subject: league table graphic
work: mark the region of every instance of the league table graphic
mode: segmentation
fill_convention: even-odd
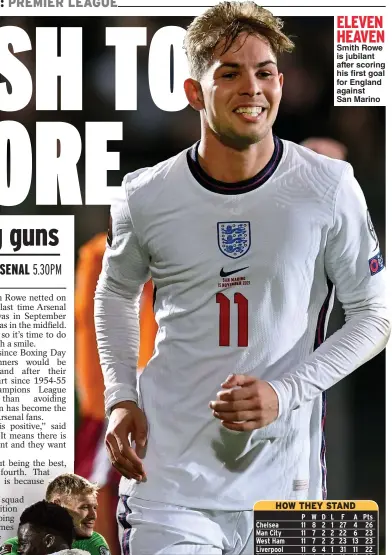
[[[373,555],[378,555],[378,505],[372,501],[350,501],[346,500],[336,501],[261,501],[256,503],[254,507],[254,554],[313,555],[336,555],[340,554]]]

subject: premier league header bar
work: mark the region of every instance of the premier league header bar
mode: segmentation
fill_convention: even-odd
[[[204,12],[207,7],[217,4],[219,0],[214,0],[207,2],[203,0],[193,0],[189,3],[184,0],[179,0],[168,2],[157,0],[140,0],[136,2],[132,0],[1,0],[0,11],[2,16],[39,15],[44,16],[53,14],[57,17],[73,15],[76,11],[78,16],[83,15],[113,15],[118,16],[122,15],[131,16],[145,15],[164,16],[186,16],[193,17]],[[346,16],[351,14],[355,17],[362,15],[374,16],[374,9],[369,0],[361,2],[346,0],[342,7],[336,5],[336,0],[323,0],[322,5],[318,5],[312,0],[295,3],[287,1],[277,0],[273,2],[264,3],[263,6],[272,11],[275,16],[290,16],[303,15],[307,16],[330,15],[333,7],[333,13],[338,13]],[[384,2],[377,6],[378,12],[386,7]]]

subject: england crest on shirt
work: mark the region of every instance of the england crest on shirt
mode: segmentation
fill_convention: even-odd
[[[218,244],[219,248],[223,254],[231,258],[236,259],[247,253],[251,244],[251,237],[250,222],[248,221],[242,222],[237,221],[233,222],[218,222],[217,226]]]

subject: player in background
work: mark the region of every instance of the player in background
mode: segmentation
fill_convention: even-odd
[[[106,424],[103,396],[104,386],[97,348],[94,324],[94,294],[101,269],[107,236],[107,233],[99,233],[87,242],[80,248],[76,270],[75,305],[76,333],[75,341],[76,357],[76,385],[79,404],[80,421],[76,435],[75,456],[75,472],[93,482],[99,484],[98,500],[99,504],[95,529],[104,536],[110,548],[112,555],[118,555],[120,551],[115,511],[118,500],[118,486],[120,475],[111,465],[106,455],[105,442]],[[138,366],[139,372],[143,369],[152,355],[156,331],[156,324],[152,308],[153,296],[153,282],[149,281],[144,288],[141,302],[140,319],[141,334]]]
[[[319,154],[340,160],[346,160],[347,156],[347,147],[342,143],[336,140],[332,139],[328,137],[310,137],[301,142],[301,145]]]
[[[18,553],[22,555],[45,555],[52,554],[71,547],[73,536],[73,521],[67,510],[57,504],[51,503],[44,500],[32,505],[24,510],[21,515],[18,530]]]
[[[105,407],[110,418],[106,440],[110,460],[122,475],[118,513],[123,555],[177,554],[232,555],[252,553],[253,503],[261,499],[320,499],[326,495],[324,433],[325,391],[385,348],[390,328],[384,290],[384,264],[362,192],[348,163],[321,155],[272,134],[282,94],[283,77],[278,68],[278,54],[294,47],[277,18],[254,2],[225,2],[210,8],[188,27],[185,42],[191,76],[184,84],[189,104],[201,113],[201,142],[152,168],[145,168],[125,176],[119,196],[112,204],[112,243],[107,247],[96,295],[95,318],[100,359],[105,381]],[[136,369],[138,346],[138,301],[143,285],[151,275],[156,289],[155,311],[158,327],[155,353],[142,375],[136,392]],[[345,325],[324,341],[325,333],[335,289],[345,312]]]
[[[72,517],[74,526],[74,539],[72,543],[72,548],[84,550],[88,552],[92,555],[110,555],[108,546],[103,536],[94,531],[94,527],[97,513],[97,501],[98,487],[94,484],[83,478],[74,474],[67,473],[58,476],[50,482],[47,488],[45,497],[46,501],[52,503],[62,506],[69,512]],[[12,549],[4,552],[18,553],[19,545],[19,534],[18,537],[9,539],[4,542],[3,549]]]

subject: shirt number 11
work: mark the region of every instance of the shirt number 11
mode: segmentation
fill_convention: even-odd
[[[230,346],[230,320],[231,300],[224,294],[220,292],[216,294],[216,301],[219,305],[219,346]],[[242,347],[248,346],[248,299],[240,293],[236,292],[234,295],[234,303],[237,304],[238,318],[238,331],[237,346]]]

